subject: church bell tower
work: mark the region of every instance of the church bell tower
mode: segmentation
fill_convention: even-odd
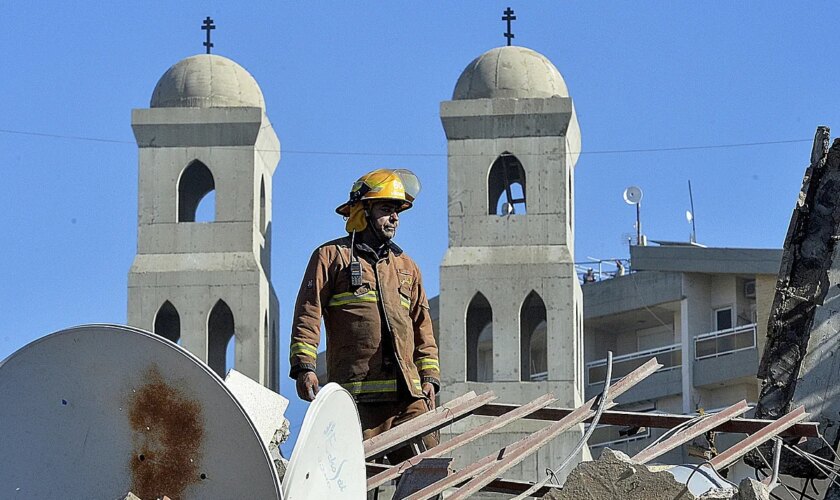
[[[525,47],[507,46],[490,50],[472,61],[457,80],[452,100],[441,103],[441,118],[448,142],[448,218],[449,246],[440,269],[440,342],[443,401],[447,401],[472,389],[478,393],[493,389],[501,402],[523,404],[549,392],[557,396],[557,406],[574,407],[583,403],[582,293],[574,267],[574,168],[582,143],[574,106],[562,76],[546,57]],[[529,481],[544,475],[545,466],[568,455],[583,433],[580,425],[531,456],[514,473]],[[464,446],[456,464],[474,461],[540,428],[522,420],[496,432],[492,444]]]
[[[278,390],[278,302],[270,281],[271,211],[272,176],[280,157],[280,143],[266,115],[262,92],[253,77],[234,61],[217,55],[205,54],[185,58],[166,71],[154,89],[149,109],[134,109],[131,123],[139,150],[138,227],[138,248],[128,279],[128,324],[146,329],[185,347],[223,377],[227,368],[234,368],[271,389]],[[233,359],[225,354],[229,352],[233,341]]]

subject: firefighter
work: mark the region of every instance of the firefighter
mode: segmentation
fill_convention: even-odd
[[[296,302],[292,326],[290,354],[290,377],[295,379],[299,397],[311,402],[318,392],[320,382],[315,374],[317,349],[320,342],[320,324],[323,316],[327,341],[326,363],[329,381],[339,383],[352,394],[358,407],[365,440],[433,409],[440,382],[438,351],[433,334],[429,307],[420,272],[414,261],[393,242],[399,223],[399,213],[412,207],[420,188],[418,178],[408,170],[379,169],[365,174],[352,187],[348,201],[337,207],[336,212],[345,217],[347,236],[323,244],[314,251],[304,275]],[[411,456],[411,450],[404,448],[388,454],[389,462],[396,463]],[[437,444],[437,436],[429,435],[423,438],[423,445],[430,447]]]

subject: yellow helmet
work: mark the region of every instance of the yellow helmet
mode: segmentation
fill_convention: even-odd
[[[416,197],[420,190],[420,182],[416,175],[405,169],[377,169],[362,176],[353,184],[349,196],[349,200],[335,209],[337,213],[346,217],[351,216],[351,206],[365,200],[394,200],[404,202],[398,211],[402,211],[411,208]]]

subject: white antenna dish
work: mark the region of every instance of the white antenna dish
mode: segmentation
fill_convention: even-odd
[[[623,198],[626,203],[632,205],[637,205],[641,202],[643,195],[641,188],[634,186],[629,186],[624,190],[623,194]]]
[[[514,204],[512,204],[508,202],[504,202],[501,208],[502,212],[501,216],[502,215],[505,216],[514,214],[515,213],[515,209],[513,205]]]
[[[365,459],[361,425],[357,409],[351,395],[337,384],[329,383],[320,390],[306,414],[283,481],[283,493],[286,500],[309,499],[352,499],[365,498],[367,488]]]
[[[691,211],[689,210],[687,210],[685,214],[686,219],[688,223],[691,223],[693,220],[693,215]]]
[[[239,498],[282,499],[280,482],[269,455],[249,417],[218,376],[190,352],[156,335],[131,327],[107,325],[87,325],[64,330],[32,342],[0,363],[0,420],[4,439],[0,451],[0,498],[52,498],[58,490],[67,498],[124,498],[129,491],[142,498]]]

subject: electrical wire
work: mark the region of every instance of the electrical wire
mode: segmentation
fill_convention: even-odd
[[[839,486],[840,484],[836,478],[840,473],[819,463],[811,458],[812,454],[799,449],[795,446],[785,445],[786,448],[792,451],[799,456],[805,459],[826,475],[831,482]]]
[[[675,434],[710,417],[713,414],[707,414],[705,415],[699,415],[676,426],[669,429],[657,438],[637,454],[643,453],[649,449]]]
[[[686,146],[617,149],[611,150],[599,150],[570,152],[566,154],[577,155],[596,155],[649,153],[704,150],[727,149],[813,142],[813,139],[792,139],[790,140],[763,141]],[[436,157],[459,156],[486,156],[482,154],[464,155],[449,155],[445,153],[438,153],[382,152],[363,152],[283,149],[282,154],[333,156],[369,156],[392,157]],[[63,139],[81,141],[123,144],[135,144],[134,141],[88,136],[49,133],[0,128],[0,133],[4,134]],[[258,149],[255,151],[281,153],[280,149]],[[221,146],[216,149],[239,148],[243,146]]]

